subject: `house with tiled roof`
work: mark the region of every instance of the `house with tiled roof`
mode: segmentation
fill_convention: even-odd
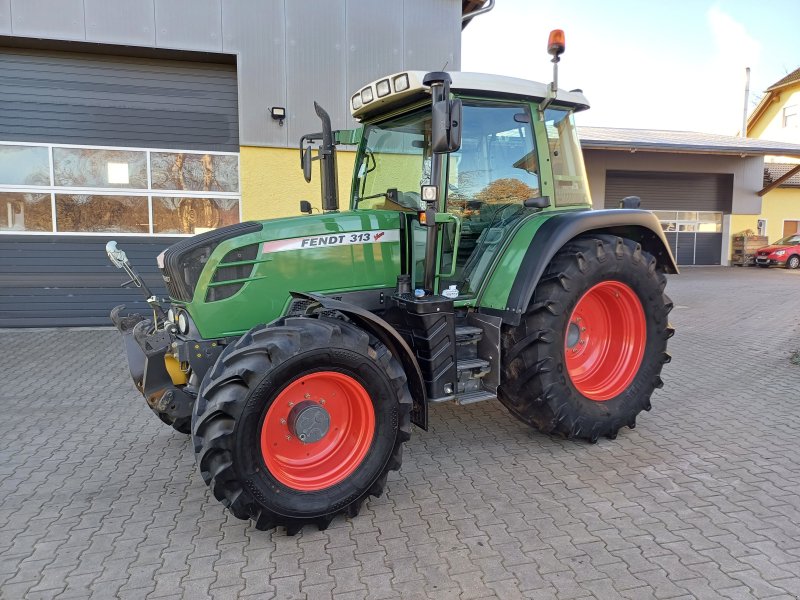
[[[800,231],[800,158],[777,155],[766,155],[764,166],[764,187],[761,191],[762,197],[762,208],[760,219],[771,242],[787,235]],[[767,89],[763,97],[747,120],[747,137],[793,144],[800,144],[800,67],[776,82]],[[748,228],[756,229],[755,223]]]

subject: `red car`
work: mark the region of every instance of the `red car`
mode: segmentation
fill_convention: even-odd
[[[784,266],[789,269],[797,269],[800,265],[800,233],[796,233],[780,240],[766,247],[760,248],[756,251],[756,264],[761,267],[778,266]]]

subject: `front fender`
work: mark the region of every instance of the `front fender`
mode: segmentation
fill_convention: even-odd
[[[411,420],[413,424],[427,431],[427,401],[423,376],[414,353],[403,338],[390,324],[373,313],[358,306],[337,300],[318,294],[307,292],[292,292],[291,296],[295,298],[311,300],[326,310],[334,310],[344,314],[355,323],[379,339],[401,363],[405,371],[413,403]],[[308,310],[314,310],[313,306]]]
[[[558,251],[568,242],[578,236],[589,232],[614,235],[634,240],[656,258],[658,267],[666,273],[678,273],[678,269],[661,226],[656,216],[649,211],[632,209],[608,209],[566,212],[551,216],[538,228],[522,258],[509,293],[505,309],[482,308],[481,312],[502,316],[504,324],[518,325],[532,298],[535,289],[546,268]]]

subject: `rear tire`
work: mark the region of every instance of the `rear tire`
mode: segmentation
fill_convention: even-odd
[[[536,288],[531,302],[519,325],[505,329],[502,338],[502,382],[497,397],[519,419],[543,432],[597,441],[600,436],[614,438],[622,426],[635,427],[636,416],[643,410],[650,410],[652,392],[663,385],[660,377],[661,367],[671,359],[666,352],[667,339],[674,333],[667,320],[673,304],[663,292],[667,279],[657,268],[655,258],[631,240],[607,235],[596,235],[571,241],[556,254]],[[579,315],[587,316],[582,323]]]
[[[216,498],[238,518],[254,520],[257,528],[264,530],[283,525],[291,536],[309,522],[324,530],[337,513],[355,517],[367,496],[381,496],[390,470],[399,470],[402,459],[402,444],[410,438],[410,412],[412,401],[403,369],[385,346],[366,332],[343,320],[320,318],[288,318],[268,326],[257,326],[225,349],[204,381],[193,412],[192,437],[200,472]],[[310,427],[301,430],[298,409],[312,408],[302,421]],[[316,423],[324,423],[321,430],[315,430]]]

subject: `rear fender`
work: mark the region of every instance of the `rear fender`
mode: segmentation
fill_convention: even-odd
[[[558,214],[546,220],[536,232],[524,256],[511,288],[505,310],[485,309],[480,311],[501,316],[505,324],[518,325],[532,298],[536,287],[545,270],[557,252],[572,239],[587,233],[607,234],[631,239],[655,257],[659,269],[666,273],[675,274],[678,270],[662,228],[656,216],[649,211],[630,209],[597,210],[577,211]]]
[[[411,420],[413,424],[427,431],[427,401],[423,376],[414,353],[407,343],[391,325],[373,313],[358,306],[337,300],[318,294],[303,292],[291,292],[293,298],[312,300],[317,306],[311,305],[308,310],[312,311],[321,309],[337,311],[345,315],[353,322],[373,335],[389,348],[395,358],[400,361],[406,374],[410,392],[413,400],[413,404]]]

